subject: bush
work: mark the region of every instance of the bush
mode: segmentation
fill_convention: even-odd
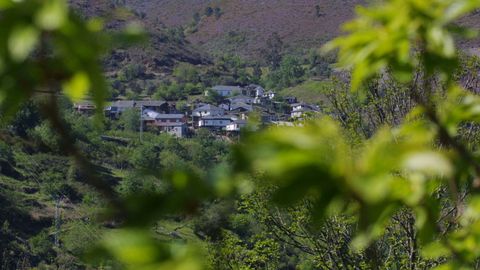
[[[282,61],[278,69],[269,73],[267,77],[266,82],[267,87],[271,88],[280,89],[293,86],[300,83],[304,80],[305,71],[301,64],[299,59],[295,57],[291,56],[286,56]]]
[[[32,252],[36,256],[40,258],[44,261],[50,261],[53,257],[55,254],[53,250],[53,239],[50,239],[47,229],[42,231],[33,237],[29,239],[30,247],[30,248]]]
[[[159,166],[160,162],[158,154],[159,150],[155,145],[151,144],[143,144],[135,148],[131,156],[131,164],[137,169],[145,171],[152,171],[156,170]]]
[[[13,119],[10,123],[9,127],[10,131],[11,131],[17,135],[25,138],[29,131],[35,127],[41,122],[40,113],[37,106],[31,101],[29,101],[22,105],[21,109],[17,113]]]
[[[187,94],[184,87],[183,89],[183,85],[175,83],[173,83],[169,85],[161,85],[157,90],[157,91],[154,96],[157,99],[161,99],[169,101],[174,101],[179,100],[186,99],[187,95]]]
[[[124,197],[127,197],[132,195],[137,194],[143,190],[143,185],[142,180],[138,177],[132,174],[128,174],[126,177],[122,178],[122,179],[119,184],[116,188],[117,192]]]
[[[207,237],[213,241],[219,241],[222,237],[222,228],[229,228],[229,213],[233,213],[233,206],[228,202],[214,202],[204,208],[201,215],[194,221],[194,233],[203,238]]]
[[[29,135],[39,144],[43,144],[52,150],[56,152],[60,151],[60,146],[59,137],[51,128],[49,123],[45,121],[40,125],[29,131]]]
[[[146,70],[145,66],[144,66],[140,64],[128,64],[122,71],[120,74],[120,78],[119,79],[125,82],[128,82],[141,77],[145,75]]]
[[[121,113],[121,115],[119,121],[120,126],[125,130],[130,131],[135,131],[139,130],[140,126],[140,111],[136,109],[128,109]]]
[[[78,257],[82,255],[98,240],[101,235],[101,230],[98,226],[88,222],[80,221],[74,221],[69,223],[62,226],[64,229],[64,233],[59,236],[65,248],[74,255]]]
[[[215,7],[214,10],[214,14],[216,19],[219,19],[223,14],[223,12],[220,7]]]
[[[199,74],[196,67],[194,65],[186,63],[180,63],[174,68],[173,73],[173,74],[179,82],[186,82],[195,83],[199,82]]]
[[[214,10],[213,9],[213,8],[209,6],[205,8],[204,15],[208,17],[211,17],[209,16],[213,15]]]

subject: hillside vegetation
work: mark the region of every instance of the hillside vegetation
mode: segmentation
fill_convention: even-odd
[[[73,13],[63,0],[0,1],[0,49],[0,269],[78,269],[241,270],[342,269],[480,269],[480,57],[464,51],[475,51],[477,40],[461,41],[476,29],[459,32],[458,22],[476,27],[480,0],[404,0],[366,1],[378,3],[356,14],[345,34],[316,49],[339,33],[338,25],[352,16],[353,7],[362,1],[254,1],[248,0],[188,1],[72,0]],[[127,47],[127,40],[141,40],[140,25],[149,39],[135,47]],[[94,21],[82,20],[101,16],[105,27]]]
[[[240,1],[177,1],[173,0],[149,1],[127,0],[127,5],[146,14],[146,20],[152,23],[159,20],[169,26],[175,27],[188,25],[192,22],[195,12],[202,16],[195,31],[186,37],[190,42],[213,54],[223,53],[227,51],[251,58],[257,56],[264,47],[266,40],[273,32],[277,32],[282,39],[294,50],[320,46],[323,43],[338,35],[339,31],[338,26],[353,16],[354,7],[365,2],[364,0],[306,0],[298,1],[282,0],[278,1],[274,0],[258,1],[254,0]],[[218,7],[221,11],[221,16],[203,16],[207,7]]]

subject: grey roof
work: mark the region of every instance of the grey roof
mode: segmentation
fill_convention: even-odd
[[[186,115],[180,114],[159,114],[157,115],[156,115],[155,119],[169,119],[178,118],[180,119],[184,117]]]
[[[242,88],[239,86],[233,86],[219,85],[215,85],[217,86],[213,86],[212,89],[215,90],[219,91],[222,90],[233,91],[237,91],[235,90],[240,91]]]
[[[95,105],[95,103],[93,101],[89,100],[85,100],[83,101],[74,103],[74,105],[79,106],[88,106]]]
[[[301,106],[308,109],[315,110],[319,110],[319,106],[317,105],[312,104],[308,104],[301,102],[303,103],[298,103],[290,104],[291,107],[294,107]]]
[[[135,101],[131,100],[118,100],[120,101],[116,101],[111,104],[111,107],[116,107],[129,108],[133,108],[135,105]]]
[[[238,119],[240,120],[236,120],[232,123],[241,124],[247,124],[247,121],[242,119]]]
[[[183,122],[156,122],[155,124],[156,126],[167,127],[171,127],[186,126],[187,124]]]
[[[318,112],[318,111],[309,107],[304,107],[306,108],[302,108],[297,110],[292,111],[292,113],[301,112]]]
[[[219,110],[223,110],[223,109],[210,104],[208,104],[197,108],[194,110],[192,111],[195,112],[206,111]]]
[[[250,100],[255,99],[249,96],[241,95],[236,95],[238,96],[234,96],[227,99],[232,101],[237,100],[248,100],[246,99]]]
[[[302,102],[297,102],[299,103],[293,103],[289,105],[293,107],[296,106],[307,106],[307,104]]]
[[[248,110],[253,110],[253,107],[252,106],[245,103],[239,102],[237,103],[233,103],[230,108],[230,110],[235,110],[240,108],[244,108]]]
[[[111,105],[111,107],[133,108],[135,107],[146,106],[160,106],[166,103],[165,101],[149,100],[143,100],[139,101],[131,100],[120,100],[113,102]]]
[[[136,101],[136,104],[134,104],[138,107],[143,105],[144,106],[160,106],[165,104],[168,102],[157,100],[142,100],[140,101]]]
[[[228,120],[232,120],[232,116],[226,115],[224,116],[210,116],[202,117],[202,120],[223,120],[227,119]]]

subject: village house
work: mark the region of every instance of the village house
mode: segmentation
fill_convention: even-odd
[[[106,107],[105,109],[105,113],[107,116],[114,117],[119,117],[122,113],[128,109],[134,108],[135,106],[135,101],[131,100],[120,100],[112,103],[111,104],[111,105]]]
[[[273,100],[275,97],[275,92],[271,91],[269,91],[265,93],[264,92],[263,96],[259,96],[255,97],[254,101],[252,102],[255,104],[263,105],[270,104]]]
[[[293,96],[287,96],[283,98],[284,101],[289,104],[293,104],[298,103],[297,98]]]
[[[157,101],[147,100],[143,101],[125,100],[120,100],[112,103],[105,108],[105,112],[106,116],[118,118],[125,110],[132,109],[144,109],[142,110],[148,109],[160,113],[170,113],[170,107],[168,103],[164,101]]]
[[[265,89],[262,87],[258,85],[252,84],[249,85],[243,88],[241,92],[242,94],[243,95],[255,98],[256,97],[263,97],[265,92]]]
[[[314,113],[319,112],[319,108],[317,105],[313,105],[302,103],[294,103],[296,104],[291,104],[291,109],[292,107],[291,114],[291,118],[299,118],[303,117],[305,113]]]
[[[229,103],[238,103],[253,104],[255,99],[255,98],[248,96],[242,95],[238,95],[227,99],[231,102]]]
[[[227,101],[225,102],[224,102],[218,105],[218,107],[226,111],[229,111],[230,109],[230,103],[231,102]]]
[[[236,120],[226,125],[226,131],[229,132],[238,132],[247,125],[247,121],[246,120],[238,119],[240,120]]]
[[[212,86],[211,90],[218,93],[220,95],[224,97],[240,94],[242,90],[243,89],[239,86],[232,86],[218,85],[213,87]],[[204,94],[208,96],[208,92],[207,92]]]
[[[276,95],[275,92],[274,92],[270,90],[271,91],[269,91],[264,94],[264,98],[265,97],[271,100],[275,98]]]
[[[95,112],[96,108],[95,104],[93,102],[89,101],[84,101],[82,102],[73,104],[75,105],[73,106],[75,111],[82,114],[92,114]]]
[[[198,122],[198,127],[202,127],[216,130],[222,130],[226,128],[226,126],[238,118],[235,118],[237,117],[224,115],[225,116],[212,116],[202,117]]]
[[[253,106],[242,102],[237,102],[239,103],[232,103],[230,106],[230,112],[235,113],[249,112],[253,111]]]
[[[294,127],[302,127],[304,126],[303,123],[299,123],[288,121],[274,121],[276,122],[272,122],[272,124],[277,126]]]
[[[215,116],[217,116],[225,114],[225,110],[223,109],[210,104],[206,104],[197,108],[192,111],[192,116],[195,117]]]
[[[188,134],[187,119],[185,115],[181,114],[162,114],[149,110],[144,112],[142,119],[147,127],[156,129],[161,132],[165,132],[174,135],[178,137],[183,137]]]
[[[149,109],[157,112],[164,113],[168,113],[171,111],[170,104],[167,104],[169,103],[165,101],[149,100],[142,100],[138,101],[135,101],[134,107],[138,108]]]
[[[261,113],[260,111],[260,120],[262,124],[269,124],[275,121],[279,121],[278,120],[277,114],[266,111],[262,111]]]
[[[203,127],[215,130],[225,130],[231,132],[235,132],[245,125],[245,120],[252,116],[252,112],[258,117],[258,121],[264,125],[272,124],[277,121],[282,120],[287,120],[293,118],[302,118],[306,113],[319,111],[319,106],[296,102],[296,97],[286,97],[283,102],[274,100],[275,94],[273,91],[267,91],[260,86],[252,84],[243,88],[236,86],[216,86],[211,89],[216,90],[219,94],[226,97],[222,103],[217,106],[196,100],[194,103],[195,109],[190,109],[184,114],[177,113],[174,103],[169,103],[164,101],[150,100],[120,100],[112,102],[105,109],[105,115],[114,118],[118,118],[125,110],[134,109],[138,111],[140,118],[140,111],[142,111],[142,120],[144,128],[172,134],[178,137],[184,137],[190,132],[189,127],[194,129]],[[94,113],[95,109],[95,104],[89,101],[74,104],[74,109],[82,114]]]

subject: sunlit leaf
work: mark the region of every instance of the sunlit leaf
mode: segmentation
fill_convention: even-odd
[[[67,13],[68,11],[66,2],[63,0],[44,0],[41,8],[37,13],[36,18],[36,22],[39,27],[45,30],[49,30],[49,31],[57,29],[66,21],[67,17]]]
[[[442,257],[445,257],[450,255],[450,250],[443,245],[442,243],[438,242],[433,242],[423,248],[421,252],[421,253],[424,258],[431,259],[438,259]]]
[[[428,176],[450,177],[452,175],[453,169],[451,164],[447,158],[439,153],[433,152],[416,152],[418,153],[413,153],[407,157],[404,163],[405,168],[410,171],[416,172],[420,172]]]
[[[203,258],[199,247],[178,243],[168,243],[161,242],[153,238],[147,230],[142,230],[122,229],[120,230],[114,230],[107,233],[102,240],[102,247],[116,259],[124,265],[127,269],[152,270],[199,270],[204,269],[205,262],[201,259]]]
[[[83,99],[89,90],[90,88],[90,80],[87,74],[83,72],[78,72],[67,82],[63,85],[63,89],[64,91],[71,100],[76,101]]]
[[[34,49],[38,42],[39,35],[39,31],[35,27],[27,25],[21,25],[23,26],[18,26],[13,29],[8,41],[8,46],[11,56],[14,60],[19,62],[25,60]]]

